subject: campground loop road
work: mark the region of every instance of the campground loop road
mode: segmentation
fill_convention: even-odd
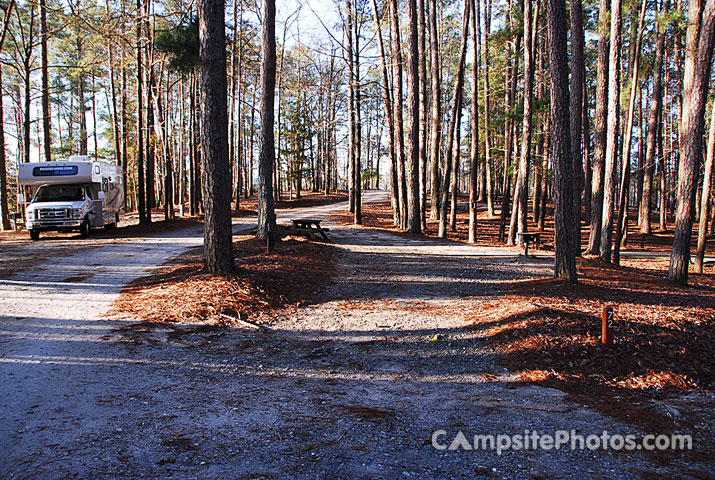
[[[485,340],[463,326],[462,313],[478,307],[478,300],[494,296],[494,285],[512,280],[550,275],[552,258],[545,256],[527,259],[518,256],[518,249],[484,248],[427,239],[409,239],[384,232],[329,223],[330,214],[346,209],[344,203],[278,212],[279,223],[301,216],[323,217],[337,251],[338,277],[312,304],[277,317],[269,333],[236,328],[201,329],[188,326],[145,328],[135,322],[104,317],[123,286],[202,240],[201,226],[123,242],[101,241],[68,254],[65,248],[37,265],[0,280],[0,479],[232,478],[343,479],[446,478],[640,478],[644,475],[672,476],[689,471],[708,476],[707,464],[686,464],[681,458],[662,465],[640,452],[548,450],[509,451],[500,455],[488,450],[438,451],[430,445],[433,432],[443,429],[448,444],[460,430],[469,438],[478,434],[519,434],[536,428],[543,433],[574,429],[586,434],[643,432],[570,401],[558,390],[519,384],[485,348]],[[364,202],[385,199],[383,192],[365,192]],[[234,232],[250,228],[249,222],[238,220]],[[12,254],[22,256],[22,248],[15,247]],[[53,240],[42,244],[52,250]]]

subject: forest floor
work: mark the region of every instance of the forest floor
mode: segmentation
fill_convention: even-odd
[[[0,412],[6,420],[0,427],[0,472],[4,478],[120,478],[530,478],[709,478],[712,464],[715,401],[706,382],[713,366],[707,353],[696,359],[701,373],[675,370],[692,381],[679,390],[666,383],[660,395],[636,399],[617,393],[608,412],[588,399],[592,376],[615,379],[621,361],[640,357],[631,344],[617,344],[610,357],[590,339],[594,314],[568,311],[571,292],[550,280],[552,256],[545,252],[524,258],[518,249],[407,236],[339,223],[334,215],[346,207],[343,203],[282,212],[278,222],[308,214],[332,220],[329,244],[289,238],[278,246],[277,255],[264,254],[258,242],[240,234],[251,225],[236,219],[236,257],[240,275],[208,284],[198,271],[200,228],[192,227],[133,242],[116,242],[76,253],[49,257],[44,271],[26,270],[0,280],[0,368],[7,380],[0,389]],[[477,450],[440,451],[431,446],[434,431],[445,430],[448,445],[460,430],[470,439],[477,434],[520,434],[533,429],[545,434],[572,429],[583,435],[610,433],[642,435],[678,432],[694,435],[692,452],[659,452],[574,449],[505,451]],[[582,364],[583,397],[569,390],[578,377],[555,384],[549,366],[579,347],[595,358],[594,365]],[[669,292],[684,305],[666,304],[663,316],[680,325],[690,312],[691,295],[704,295],[704,305],[712,309],[711,285],[688,294]],[[569,345],[550,340],[549,319],[562,316],[585,324],[583,333]],[[524,368],[521,353],[533,347],[542,352],[544,340],[554,351]],[[640,291],[630,302],[641,309],[664,300]],[[264,326],[260,329],[242,328],[220,316],[220,312]],[[614,410],[631,408],[638,401],[637,419],[617,414]],[[710,316],[699,329],[706,341],[713,322]],[[368,192],[366,209],[385,196]],[[107,316],[111,308],[123,311],[128,317]],[[526,325],[529,315],[542,315],[542,320]],[[639,417],[658,417],[659,422],[638,422]],[[644,334],[671,334],[664,329],[648,331]],[[147,307],[132,311],[132,300]],[[628,317],[629,328],[641,328]],[[642,357],[648,365],[655,354]]]
[[[670,425],[677,410],[666,409],[659,415],[649,411],[652,402],[683,392],[711,392],[715,384],[715,360],[709,352],[715,351],[715,247],[712,241],[708,243],[704,274],[695,274],[691,268],[688,287],[675,286],[665,280],[673,234],[672,229],[642,236],[631,223],[628,248],[622,249],[621,266],[603,263],[598,257],[588,256],[578,260],[579,284],[575,286],[550,278],[514,282],[505,287],[498,301],[483,304],[472,326],[484,329],[483,335],[490,339],[492,348],[501,354],[501,362],[519,374],[520,380],[555,387],[604,412],[643,426]],[[363,210],[363,226],[411,238],[415,236],[398,232],[394,225],[389,200],[366,205]],[[483,207],[479,212],[477,245],[498,246],[499,217],[490,217]],[[615,314],[615,343],[612,349],[601,346],[601,316],[604,305],[613,307]],[[469,217],[463,202],[457,216],[457,231],[448,233],[450,238],[466,243]],[[547,221],[542,232],[543,246],[529,249],[540,255],[553,251],[553,221]],[[428,220],[427,235],[436,238],[438,224],[436,220]],[[585,250],[588,240],[588,225],[582,226],[582,244]],[[681,423],[698,424],[698,411],[690,419],[680,418]],[[612,398],[628,399],[628,408],[621,404],[614,408]],[[348,225],[352,218],[344,213],[336,216],[337,220]],[[532,223],[530,231],[538,231]]]

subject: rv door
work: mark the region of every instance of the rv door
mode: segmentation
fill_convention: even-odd
[[[95,228],[103,226],[102,207],[102,200],[96,192],[88,185],[85,188],[87,198],[91,203],[90,223],[91,227]]]

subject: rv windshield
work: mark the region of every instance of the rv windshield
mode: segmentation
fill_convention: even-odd
[[[44,185],[39,188],[34,198],[33,202],[69,201],[81,201],[85,199],[84,185]]]

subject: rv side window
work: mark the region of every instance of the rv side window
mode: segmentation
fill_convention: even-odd
[[[87,188],[85,188],[86,192],[86,195],[88,199],[93,200],[93,197],[91,189]]]

